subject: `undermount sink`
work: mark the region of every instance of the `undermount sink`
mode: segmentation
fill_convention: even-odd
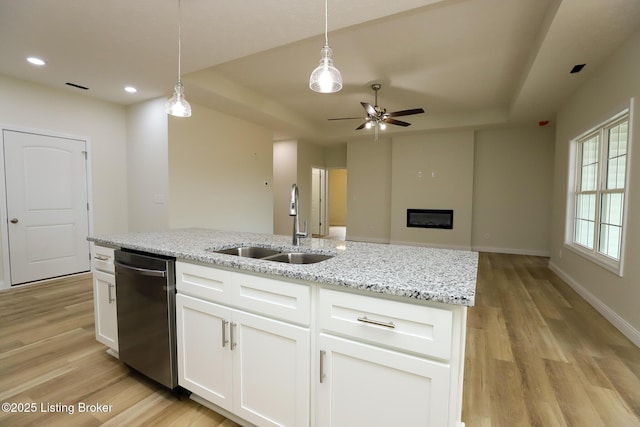
[[[268,248],[248,246],[249,247],[238,247],[214,251],[217,253],[265,260],[269,261],[293,264],[311,264],[323,261],[331,258],[334,256],[321,254],[303,253],[296,252],[290,253]]]
[[[281,253],[280,251],[267,248],[257,247],[238,247],[216,251],[215,252],[223,254],[234,255],[242,257],[255,258],[264,258],[269,256],[276,255]]]
[[[271,261],[287,263],[294,264],[310,264],[320,262],[332,258],[331,255],[316,254],[304,253],[281,253],[281,254],[270,256],[263,259]]]

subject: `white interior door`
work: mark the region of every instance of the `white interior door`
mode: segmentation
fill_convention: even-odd
[[[2,131],[5,168],[6,208],[11,281],[13,285],[90,270],[89,245],[86,239],[89,231],[86,156],[86,141],[8,130]]]

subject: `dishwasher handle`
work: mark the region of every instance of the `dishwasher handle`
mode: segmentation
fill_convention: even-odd
[[[131,266],[117,261],[115,263],[116,267],[119,267],[136,273],[137,274],[146,276],[157,277],[162,277],[162,278],[166,277],[167,273],[165,270],[155,270],[136,267]]]

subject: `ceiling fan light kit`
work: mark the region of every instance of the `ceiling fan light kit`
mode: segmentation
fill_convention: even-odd
[[[332,54],[332,50],[329,46],[328,41],[328,0],[325,0],[325,43],[321,51],[321,57],[319,66],[314,69],[310,76],[309,83],[310,89],[316,92],[323,93],[335,93],[342,89],[342,78],[338,69],[333,65]]]
[[[167,114],[179,117],[191,117],[191,107],[184,95],[184,87],[181,81],[181,1],[178,0],[178,10],[179,14],[178,27],[178,81],[174,88],[174,95],[165,103],[165,110]]]
[[[371,85],[372,90],[374,90],[375,98],[375,105],[373,106],[366,102],[361,102],[362,107],[364,108],[367,114],[365,118],[365,122],[356,128],[357,131],[364,128],[369,129],[374,128],[376,141],[378,138],[378,130],[385,130],[387,124],[391,124],[406,127],[410,126],[410,123],[394,119],[393,117],[411,115],[424,113],[424,109],[420,108],[411,109],[392,112],[387,112],[385,108],[380,108],[377,104],[377,96],[378,92],[381,88],[381,84],[376,83]],[[327,120],[343,120],[358,119],[361,117],[345,117],[341,118],[333,118]]]

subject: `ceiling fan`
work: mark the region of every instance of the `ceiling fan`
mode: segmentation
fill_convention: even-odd
[[[366,121],[356,128],[357,130],[374,127],[376,140],[378,136],[378,129],[384,130],[386,128],[386,124],[391,124],[405,127],[410,126],[410,123],[394,119],[394,117],[425,113],[422,108],[418,108],[391,112],[387,112],[385,108],[380,108],[377,104],[377,98],[378,92],[381,88],[381,84],[377,83],[371,85],[371,87],[374,91],[375,95],[375,105],[373,106],[369,103],[365,102],[361,102],[362,107],[363,107],[368,115],[364,119]],[[327,120],[341,120],[360,119],[363,117],[346,117],[342,118],[331,118]]]

